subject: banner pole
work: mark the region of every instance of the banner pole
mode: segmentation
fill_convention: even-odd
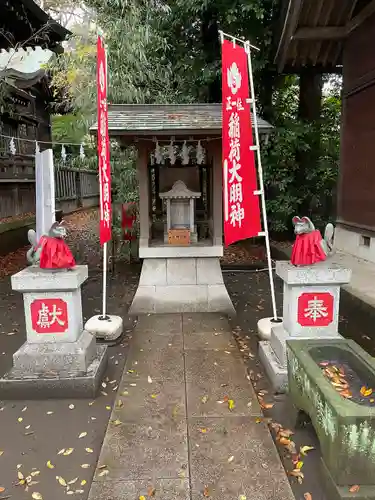
[[[102,315],[103,319],[106,319],[106,310],[107,290],[107,241],[103,246],[103,280],[102,301]]]
[[[245,45],[248,61],[248,68],[250,87],[252,108],[255,133],[255,139],[257,158],[258,172],[262,211],[266,249],[270,286],[273,314],[273,318],[276,322],[278,320],[277,313],[275,291],[273,276],[271,252],[270,247],[268,226],[264,188],[263,173],[260,149],[260,144],[259,137],[255,95],[253,78],[250,43],[246,40]]]

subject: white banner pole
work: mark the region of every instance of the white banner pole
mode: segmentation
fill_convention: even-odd
[[[264,188],[263,173],[260,149],[260,146],[256,105],[252,68],[250,44],[248,40],[244,44],[248,59],[248,68],[250,87],[254,126],[256,151],[260,192],[264,231],[269,275],[271,295],[273,314],[273,318],[275,321],[278,319],[277,314],[275,291],[273,276],[272,262],[269,238],[269,236],[265,197]]]

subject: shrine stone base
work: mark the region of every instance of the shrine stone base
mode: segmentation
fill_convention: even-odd
[[[84,326],[85,330],[89,332],[97,338],[102,339],[109,342],[117,340],[122,334],[123,330],[123,322],[122,318],[118,316],[108,315],[104,318],[101,315],[97,315],[92,317],[88,320]]]
[[[235,310],[224,283],[219,258],[215,257],[190,257],[188,258],[154,258],[144,259],[138,288],[129,311],[130,315],[147,314],[193,312],[219,312],[231,315],[235,314]]]
[[[271,327],[270,340],[259,342],[259,356],[275,391],[279,393],[287,392],[288,385],[286,347],[286,340],[296,338],[335,338],[340,337],[338,331],[340,286],[349,283],[351,276],[351,270],[340,267],[328,261],[311,266],[297,267],[285,261],[276,262],[276,273],[284,282],[283,311],[283,323]]]
[[[83,329],[81,298],[81,285],[87,278],[87,266],[76,266],[73,270],[47,271],[32,266],[12,276],[12,288],[23,293],[26,330],[26,341],[13,356],[13,368],[0,379],[0,399],[32,399],[84,397],[93,398],[97,391],[107,363],[107,346],[97,346],[95,337]]]

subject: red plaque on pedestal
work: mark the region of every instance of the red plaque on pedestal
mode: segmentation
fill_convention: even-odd
[[[334,297],[328,291],[323,293],[302,293],[298,298],[298,310],[297,314],[298,318],[298,322],[301,326],[308,327],[314,326],[315,327],[324,327],[329,325],[333,320],[333,315]]]
[[[43,334],[50,334],[63,333],[68,330],[68,318],[67,303],[61,299],[37,299],[32,302],[30,307],[31,313],[32,328],[38,333]]]

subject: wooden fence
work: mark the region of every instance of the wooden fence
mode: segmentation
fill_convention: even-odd
[[[35,213],[35,177],[34,156],[20,156],[7,160],[1,159],[0,164],[0,219],[25,214],[31,212]],[[98,206],[99,202],[99,187],[97,172],[75,168],[68,166],[64,167],[55,167],[56,204],[56,208],[62,209],[64,213],[70,213],[77,209],[82,208]]]

